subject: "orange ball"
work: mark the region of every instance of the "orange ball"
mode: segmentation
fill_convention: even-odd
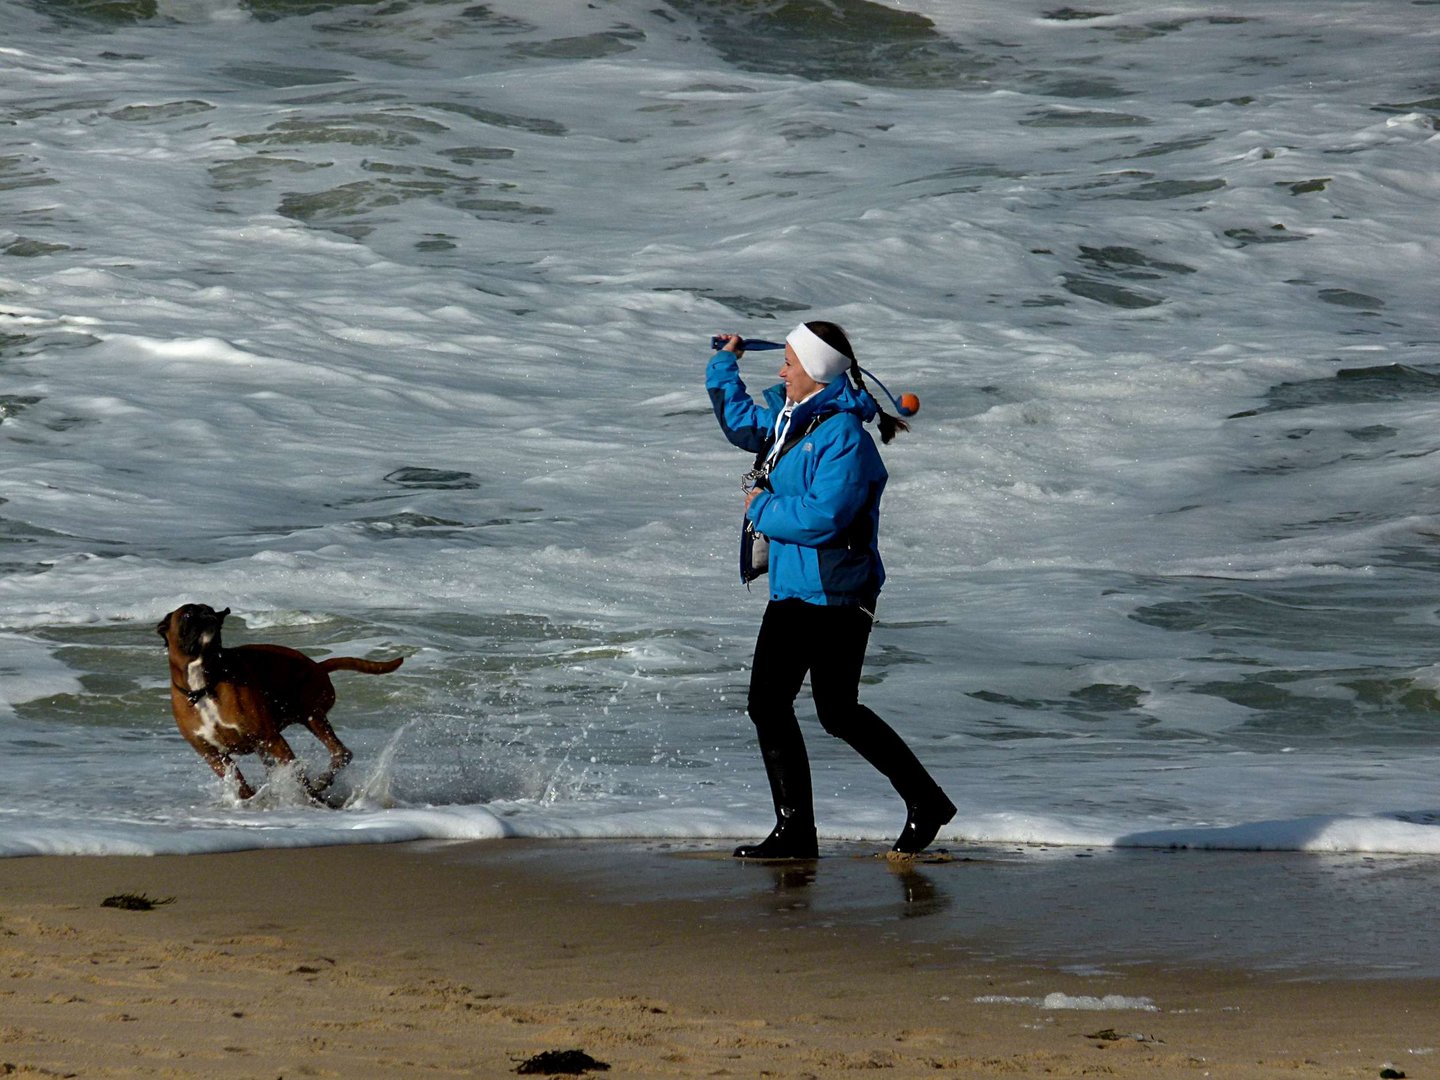
[[[920,401],[917,395],[913,393],[907,392],[901,394],[899,398],[899,405],[902,412],[906,415],[913,415],[917,413],[920,407]]]

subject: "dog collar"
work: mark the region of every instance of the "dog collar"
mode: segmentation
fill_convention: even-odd
[[[192,706],[196,705],[207,696],[212,695],[213,691],[208,685],[197,690],[192,690],[172,681],[172,686],[183,694]]]

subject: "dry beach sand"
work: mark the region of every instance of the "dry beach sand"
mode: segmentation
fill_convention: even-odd
[[[503,841],[471,844],[363,846],[174,857],[41,857],[0,860],[0,1076],[232,1078],[509,1076],[543,1052],[581,1050],[614,1077],[826,1077],[882,1070],[881,1076],[1208,1077],[1440,1077],[1440,986],[1433,963],[1434,870],[1428,863],[1209,854],[966,852],[906,867],[889,864],[866,849],[831,846],[816,865],[740,864],[715,845]],[[101,905],[121,893],[168,901],[147,912]],[[1388,896],[1414,895],[1415,907],[1382,908]]]

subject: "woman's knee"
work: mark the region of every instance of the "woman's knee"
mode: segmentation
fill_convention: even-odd
[[[747,714],[754,725],[758,728],[768,728],[778,726],[790,726],[798,723],[793,707],[787,703],[781,702],[764,695],[758,696],[752,695],[747,701]]]
[[[823,705],[817,700],[817,717],[822,728],[829,735],[847,741],[851,738],[864,722],[867,712],[857,701],[827,703]]]

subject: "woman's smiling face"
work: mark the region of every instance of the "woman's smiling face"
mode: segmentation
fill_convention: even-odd
[[[778,374],[786,387],[787,401],[799,403],[825,385],[816,381],[805,369],[800,362],[792,346],[787,344],[785,348],[784,360]]]

